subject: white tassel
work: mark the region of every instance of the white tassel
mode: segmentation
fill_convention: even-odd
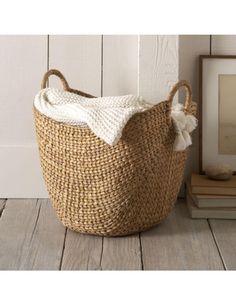
[[[190,133],[197,127],[197,120],[195,116],[191,115],[187,114],[189,115],[186,115],[186,123],[185,130]]]
[[[179,130],[183,130],[186,125],[187,122],[186,117],[183,111],[173,111],[172,114],[172,118],[177,122],[178,126],[181,129]]]
[[[189,114],[185,115],[184,111],[183,110],[183,106],[180,104],[176,104],[176,105],[172,107],[171,116],[173,120],[176,132],[176,137],[174,143],[174,150],[177,151],[182,151],[192,144],[190,133],[196,128],[197,124],[197,120],[194,116]]]
[[[182,132],[184,140],[185,140],[186,146],[187,147],[191,145],[192,143],[192,141],[189,133],[185,130],[182,131]]]
[[[174,143],[174,150],[177,151],[182,151],[186,149],[186,143],[182,133],[178,133],[176,136]]]

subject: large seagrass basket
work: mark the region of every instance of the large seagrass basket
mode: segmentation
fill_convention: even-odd
[[[43,115],[34,107],[35,122],[42,169],[47,188],[53,205],[59,218],[65,226],[72,230],[80,232],[106,236],[112,236],[125,235],[145,230],[161,222],[173,208],[182,180],[187,151],[177,152],[173,151],[173,145],[176,134],[170,114],[173,97],[181,86],[186,89],[185,111],[191,113],[192,96],[190,87],[186,81],[181,81],[173,87],[167,100],[159,103],[151,109],[133,116],[126,125],[121,140],[114,146],[110,146],[96,136],[87,128],[60,123]],[[62,81],[65,90],[88,97],[93,96],[70,88],[62,74],[57,70],[50,70],[45,75],[42,82],[42,88],[45,88],[49,76],[53,74],[58,76]]]

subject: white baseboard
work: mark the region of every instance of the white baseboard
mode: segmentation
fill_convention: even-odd
[[[30,146],[0,146],[0,198],[48,198],[48,194],[43,180],[41,167],[40,166],[38,149],[36,145]]]

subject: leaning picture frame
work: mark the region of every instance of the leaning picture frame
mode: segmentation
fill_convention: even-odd
[[[201,174],[205,174],[205,169],[208,165],[215,164],[228,164],[236,174],[236,55],[200,55],[199,60],[199,72],[200,76],[199,87],[199,96],[200,100],[199,107],[199,170]]]

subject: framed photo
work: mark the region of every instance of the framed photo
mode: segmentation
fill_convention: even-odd
[[[200,151],[199,155],[200,159],[200,172],[204,173],[206,166],[215,163],[226,163],[230,165],[232,169],[236,172],[236,55],[227,56],[216,55],[212,56],[200,55],[200,90],[199,121],[200,130],[199,133],[200,139],[199,143]]]

